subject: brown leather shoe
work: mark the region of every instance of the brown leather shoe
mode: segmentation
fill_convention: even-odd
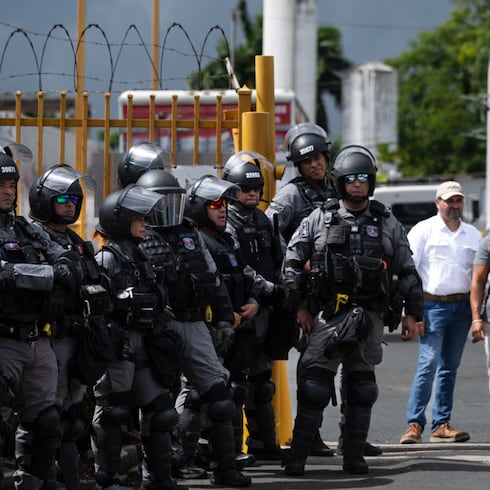
[[[422,427],[417,423],[412,423],[406,430],[402,435],[400,439],[400,444],[411,444],[418,443],[422,442]]]
[[[430,442],[464,442],[470,440],[470,435],[466,432],[461,432],[452,427],[449,422],[446,422],[441,425],[434,431],[431,433]]]

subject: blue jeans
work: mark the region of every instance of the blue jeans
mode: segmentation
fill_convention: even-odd
[[[416,422],[424,429],[426,421],[425,411],[431,396],[434,377],[436,377],[436,383],[432,408],[432,422],[431,431],[435,430],[442,424],[450,421],[453,402],[457,370],[460,364],[466,340],[471,324],[471,311],[468,299],[455,302],[446,302],[434,301],[424,299],[424,307],[425,335],[419,338],[419,350],[418,365],[413,382],[407,408],[407,420],[409,425]]]

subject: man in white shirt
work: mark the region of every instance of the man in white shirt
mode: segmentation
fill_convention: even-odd
[[[418,365],[407,406],[407,417],[408,427],[401,437],[400,443],[405,444],[422,442],[422,433],[426,424],[425,410],[430,400],[434,378],[436,382],[432,407],[431,442],[464,442],[470,439],[469,433],[457,431],[450,423],[456,377],[471,324],[471,313],[469,297],[473,259],[481,237],[480,232],[473,226],[461,220],[464,204],[464,196],[462,188],[458,182],[446,181],[439,186],[436,192],[437,215],[420,222],[413,227],[408,235],[416,268],[421,278],[424,292],[424,322],[417,325],[420,338]]]

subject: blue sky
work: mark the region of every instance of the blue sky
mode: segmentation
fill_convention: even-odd
[[[379,60],[396,55],[408,48],[407,40],[416,38],[418,32],[432,28],[446,19],[452,6],[449,0],[318,0],[319,25],[334,25],[341,30],[345,57],[356,63]],[[144,49],[139,46],[141,39],[148,45],[152,42],[152,0],[86,0],[86,24],[93,24],[87,36],[91,45],[86,52],[86,90],[101,92],[108,90],[110,77],[110,62],[102,31],[112,46],[114,62],[118,52],[118,47],[130,25],[135,24],[142,38],[132,29],[125,41],[134,45],[122,51],[112,86],[114,91],[151,87],[151,67]],[[0,55],[11,35],[10,44],[4,55],[0,73],[0,92],[18,90],[37,92],[39,84],[32,51],[24,36],[12,33],[17,27],[27,31],[39,60],[42,55],[42,47],[48,33],[57,24],[62,24],[73,39],[77,35],[77,0],[2,0],[2,15],[0,21]],[[168,28],[174,23],[180,23],[199,53],[206,35],[213,26],[219,26],[231,42],[232,10],[237,3],[233,0],[160,0],[160,45]],[[57,28],[47,46],[42,69],[54,75],[43,75],[43,90],[73,90],[72,54],[64,30]],[[173,28],[168,38],[167,46],[170,50],[166,52],[162,68],[165,88],[185,89],[185,76],[197,67],[188,41],[181,29]],[[220,38],[219,30],[214,30],[208,41],[204,54],[215,55],[214,47]],[[254,16],[262,7],[262,0],[248,0],[249,12]],[[100,110],[97,104],[93,109],[95,114]],[[237,32],[238,43],[242,35]]]

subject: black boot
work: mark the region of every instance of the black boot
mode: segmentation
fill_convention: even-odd
[[[236,465],[238,469],[242,469],[248,466],[253,466],[256,460],[254,454],[248,454],[243,452],[243,410],[241,405],[237,405],[235,408],[235,412],[232,421],[234,446],[236,458]]]
[[[274,411],[272,405],[268,401],[263,403],[256,403],[255,410],[249,412],[247,409],[247,423],[250,436],[248,439],[248,452],[254,454],[257,459],[266,460],[282,460],[281,448],[276,442],[275,419]]]
[[[25,475],[31,475],[45,483],[50,482],[54,468],[55,454],[59,438],[59,416],[58,412],[54,406],[42,410],[34,422],[21,422],[18,427],[16,433],[16,442],[15,452],[16,462],[19,468],[25,471]]]
[[[334,456],[334,452],[323,440],[318,429],[315,434],[313,442],[309,453],[311,456],[330,457]]]
[[[336,451],[338,455],[343,455],[343,445],[344,443],[343,438],[343,434],[345,423],[345,418],[343,414],[343,409],[341,405],[341,416],[340,420],[339,425],[340,432],[338,440],[337,449]],[[379,456],[383,453],[382,449],[380,447],[373,445],[367,441],[365,441],[363,455],[368,457]]]
[[[196,479],[206,477],[206,471],[192,464],[192,460],[196,454],[201,426],[201,412],[186,406],[180,415],[177,423],[172,430],[172,473],[174,477],[181,479]]]
[[[363,456],[365,443],[370,423],[371,411],[371,407],[365,406],[346,406],[346,421],[344,429],[343,464],[344,471],[353,474],[364,474],[368,473],[368,466]]]
[[[305,463],[315,436],[316,431],[322,416],[322,409],[311,408],[298,405],[297,413],[293,433],[293,437],[290,450],[284,459],[283,463],[285,474],[292,476],[300,476],[304,475],[304,469]]]
[[[178,485],[171,477],[171,438],[169,432],[163,432],[153,431],[146,437],[142,437],[143,451],[144,456],[143,461],[141,490],[187,490],[187,487]]]
[[[230,421],[225,421],[221,422],[213,420],[209,433],[210,443],[214,454],[217,460],[217,466],[214,472],[214,476],[211,480],[213,484],[234,487],[245,487],[251,485],[251,481],[250,477],[244,475],[238,470],[236,466],[232,425]]]

